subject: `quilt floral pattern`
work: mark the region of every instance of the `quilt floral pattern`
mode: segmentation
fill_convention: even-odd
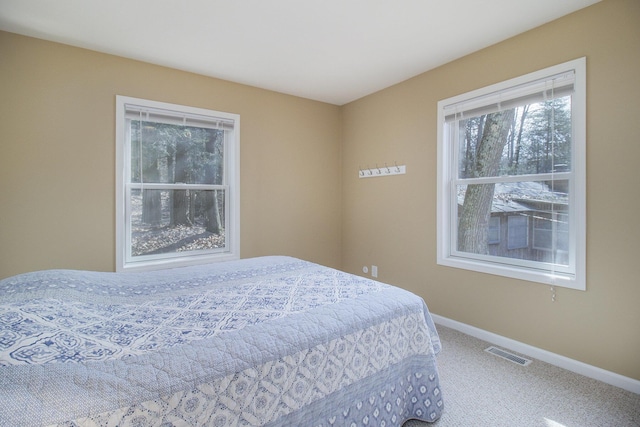
[[[209,425],[218,426],[305,425],[400,425],[409,417],[432,421],[439,418],[443,405],[434,358],[441,345],[423,300],[392,286],[292,258],[266,257],[217,265],[170,270],[165,272],[122,274],[59,270],[31,273],[0,281],[0,408],[0,422],[4,425]],[[42,381],[49,389],[34,386],[33,381]],[[18,414],[14,410],[22,406],[28,409]],[[51,390],[66,390],[52,395]]]

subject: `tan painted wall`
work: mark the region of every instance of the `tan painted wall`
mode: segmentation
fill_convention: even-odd
[[[68,268],[113,271],[115,267],[115,99],[117,94],[236,113],[241,115],[241,257],[271,254],[293,255],[335,267],[340,267],[341,112],[339,107],[67,46],[0,31],[0,278],[27,271],[54,268]]]
[[[434,313],[636,379],[640,379],[640,227],[638,217],[640,210],[640,130],[640,3],[636,0],[606,0],[593,6],[352,103],[343,108],[343,269],[361,275],[363,265],[378,265],[380,280],[405,287],[423,296]],[[444,267],[436,265],[436,104],[439,100],[582,56],[587,56],[587,181],[587,292],[558,289],[556,302],[552,302],[550,288],[544,285]],[[406,175],[383,178],[357,179],[357,168],[395,162],[408,165]]]

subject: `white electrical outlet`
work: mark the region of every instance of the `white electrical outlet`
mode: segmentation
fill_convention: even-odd
[[[371,273],[372,277],[377,277],[378,275],[378,267],[374,265],[372,265],[371,269]]]
[[[362,269],[363,273],[367,274],[368,272],[369,271],[367,266],[364,266]]]

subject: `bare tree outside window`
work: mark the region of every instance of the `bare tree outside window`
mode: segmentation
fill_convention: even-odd
[[[131,125],[131,143],[132,151],[131,174],[134,182],[142,184],[143,190],[132,193],[132,252],[134,256],[212,249],[225,247],[224,223],[224,190],[162,189],[144,189],[144,184],[199,184],[222,185],[224,146],[224,130],[180,126],[169,124],[132,120]]]
[[[569,96],[532,104],[458,121],[458,129],[460,152],[460,178],[465,179],[498,177],[507,175],[516,176],[528,176],[543,173],[552,173],[566,170],[571,164],[571,104]],[[561,254],[553,253],[553,248],[543,251],[533,246],[508,244],[509,235],[505,238],[506,244],[499,245],[497,250],[489,244],[489,219],[516,215],[536,218],[538,222],[555,221],[549,211],[549,205],[553,204],[556,210],[566,209],[568,197],[567,190],[561,179],[556,182],[544,181],[536,185],[497,185],[493,182],[466,185],[462,191],[464,195],[458,209],[457,251],[554,262],[563,258]],[[567,242],[558,241],[554,247],[561,251],[568,247]],[[568,234],[553,234],[556,239],[568,239]]]

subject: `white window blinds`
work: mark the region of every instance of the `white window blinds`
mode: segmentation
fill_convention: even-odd
[[[233,130],[234,126],[234,121],[229,119],[200,115],[192,113],[180,113],[173,111],[132,104],[125,104],[125,118],[133,120],[138,120],[175,125],[227,130]]]
[[[575,72],[571,70],[566,72],[504,90],[483,94],[471,99],[467,99],[444,106],[445,122],[449,122],[466,118],[474,117],[520,106],[553,99],[571,94],[574,90]]]

